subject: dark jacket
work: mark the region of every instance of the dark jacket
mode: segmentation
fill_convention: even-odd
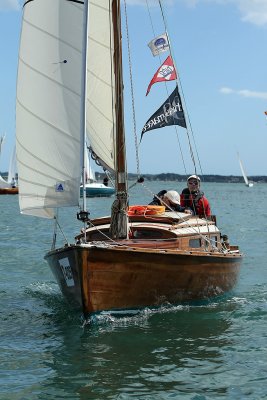
[[[165,193],[166,195],[167,191],[168,190],[162,190],[156,195],[158,196],[154,196],[152,202],[149,203],[149,205],[163,205],[165,204],[161,203],[160,199],[163,199]],[[183,212],[184,211],[186,207],[181,207],[181,205],[177,204],[178,205],[174,204],[171,206],[172,210],[179,212]],[[171,210],[167,207],[166,206],[166,211],[170,211]]]

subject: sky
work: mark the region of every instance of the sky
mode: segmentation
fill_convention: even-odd
[[[267,120],[264,112],[267,108],[267,0],[162,0],[174,60],[181,84],[187,112],[189,116],[201,169],[204,174],[241,175],[237,154],[239,153],[248,176],[267,175]],[[145,0],[127,0],[128,8],[129,27],[138,27],[136,34],[130,31],[133,76],[135,95],[136,123],[138,139],[145,123],[167,98],[166,89],[171,93],[174,88],[174,82],[154,84],[148,96],[145,95],[148,84],[161,63],[166,58],[153,57],[147,45],[154,37],[163,33],[165,29],[159,22],[151,26]],[[17,65],[22,9],[20,0],[0,0],[0,50],[1,58],[0,69],[0,102],[1,116],[0,135],[6,134],[0,161],[0,171],[6,171],[15,141],[15,109]],[[130,125],[132,117],[127,110],[126,117],[127,137],[129,141],[127,148],[129,172],[136,172],[137,161],[142,173],[156,174],[161,172],[188,173],[193,172],[193,166],[188,157],[189,151],[185,129],[162,128],[146,133],[140,145],[137,159],[134,144],[134,139]],[[158,17],[152,1],[148,0],[151,20]],[[125,99],[129,92],[129,80],[125,78]]]

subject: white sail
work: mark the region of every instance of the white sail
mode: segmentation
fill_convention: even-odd
[[[95,174],[91,166],[90,160],[88,154],[86,154],[85,161],[86,178],[86,182],[95,181]]]
[[[7,179],[4,179],[0,174],[0,188],[10,188],[15,183],[16,169],[16,154],[15,145],[14,147],[10,158],[9,165],[8,175]],[[5,134],[0,137],[0,157],[2,151],[3,145],[5,138]]]
[[[111,8],[111,2],[106,0],[89,0],[89,29],[88,52],[88,62],[87,69],[88,73],[87,102],[87,133],[91,148],[96,155],[103,166],[107,167],[111,171],[115,169],[114,162],[114,135],[115,129],[114,120],[114,78],[113,55],[113,36]]]
[[[5,134],[3,134],[2,136],[1,134],[0,141],[0,157],[1,155],[2,149],[5,138]]]
[[[16,149],[14,145],[14,147],[11,156],[9,164],[8,177],[8,181],[9,183],[13,183],[15,181],[16,171]]]
[[[5,188],[6,189],[11,187],[9,183],[0,175],[0,188],[3,189]]]
[[[251,187],[253,186],[253,182],[249,182],[249,180],[248,180],[246,172],[245,172],[243,164],[240,158],[239,154],[238,153],[238,158],[240,167],[243,177],[244,181],[246,185],[246,186]]]
[[[248,179],[245,172],[241,159],[239,157],[239,163],[242,174],[246,185],[248,185]]]
[[[80,109],[82,46],[83,6],[77,3],[61,0],[46,0],[25,2],[22,26],[17,84],[16,127],[17,159],[20,191],[19,198],[21,212],[44,217],[54,217],[54,208],[64,206],[73,206],[79,204],[79,191],[81,171]]]
[[[7,182],[1,175],[0,173],[0,188],[9,188],[10,186]],[[1,157],[1,153],[2,151],[3,145],[5,138],[5,134],[0,137],[0,155]]]

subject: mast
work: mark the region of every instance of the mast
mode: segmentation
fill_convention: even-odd
[[[123,81],[122,58],[121,25],[120,4],[120,0],[112,0],[112,12],[114,43],[114,52],[115,96],[116,140],[115,148],[116,168],[115,174],[116,182],[116,199],[112,205],[111,222],[110,230],[113,239],[122,239],[128,237],[128,219],[127,214],[128,200],[127,185],[126,158],[125,137],[123,91]]]
[[[88,0],[84,0],[84,19],[83,23],[84,27],[83,32],[83,51],[82,70],[81,93],[81,105],[82,103],[81,110],[82,110],[81,115],[81,144],[82,174],[83,196],[83,211],[86,211],[86,190],[85,186],[86,182],[86,159],[87,155],[86,138],[86,105],[87,83],[87,58],[88,36]]]
[[[82,209],[77,215],[77,219],[81,220],[85,225],[88,218],[88,212],[86,208],[86,190],[85,186],[86,182],[86,159],[87,155],[86,138],[86,117],[87,113],[86,106],[87,82],[87,60],[88,38],[88,25],[89,5],[88,0],[84,0],[83,28],[82,50],[82,60],[81,83],[81,103],[80,126],[80,135],[81,147],[80,152],[82,172],[82,178],[83,198]],[[86,232],[85,235],[86,238]]]

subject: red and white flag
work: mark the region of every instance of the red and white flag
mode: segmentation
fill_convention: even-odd
[[[157,71],[150,82],[147,89],[146,96],[147,96],[150,91],[152,85],[157,82],[175,80],[177,77],[176,72],[171,56],[168,56],[167,58]]]

